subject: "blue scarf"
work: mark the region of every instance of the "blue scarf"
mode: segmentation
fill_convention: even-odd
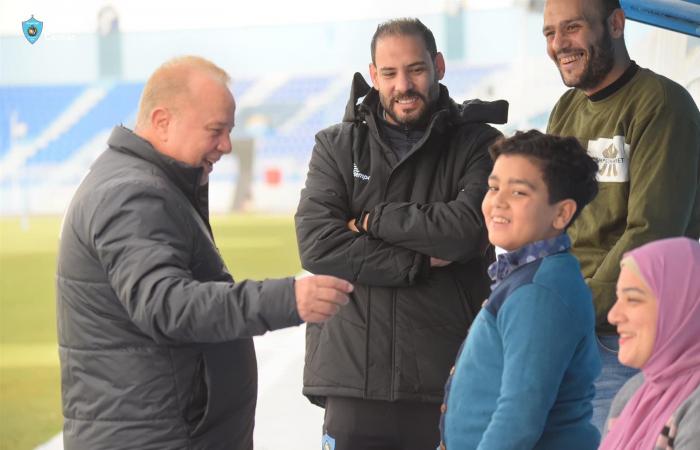
[[[505,253],[498,255],[497,260],[488,267],[488,276],[495,281],[491,288],[493,289],[511,273],[518,268],[542,258],[568,250],[571,246],[571,240],[565,232],[555,237],[545,240],[536,241],[526,245],[514,251]]]

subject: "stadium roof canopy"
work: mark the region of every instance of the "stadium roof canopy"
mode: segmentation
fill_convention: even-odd
[[[696,37],[700,37],[700,0],[621,0],[620,2],[627,18],[636,21],[663,28],[687,34]]]

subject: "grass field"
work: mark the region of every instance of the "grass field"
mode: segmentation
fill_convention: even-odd
[[[38,217],[30,219],[27,229],[23,229],[19,219],[0,219],[0,449],[15,450],[32,449],[61,431],[60,386],[56,339],[54,279],[60,217]],[[214,217],[212,223],[217,242],[229,269],[236,279],[252,278],[256,279],[280,277],[296,273],[300,270],[292,217],[242,215]]]

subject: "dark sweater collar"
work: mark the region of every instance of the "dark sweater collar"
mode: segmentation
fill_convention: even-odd
[[[588,97],[590,101],[595,102],[603,100],[609,97],[626,85],[634,76],[638,72],[639,68],[635,61],[631,61],[630,65],[620,77],[608,86]]]
[[[418,134],[423,135],[427,126],[427,123],[423,123],[418,126],[396,125],[388,121],[386,117],[387,116],[386,111],[383,106],[381,102],[377,102],[377,123],[382,126],[394,131],[403,133],[407,135],[414,135]],[[434,111],[431,111],[430,117],[431,116]],[[434,109],[436,105],[433,105],[433,109]],[[428,118],[428,123],[430,120]]]
[[[420,142],[425,135],[426,131],[425,127],[417,127],[401,126],[390,123],[385,119],[383,107],[378,107],[377,120],[379,134],[386,143],[393,151],[397,159],[392,164],[399,163],[409,154],[416,144]]]
[[[390,122],[386,119],[386,112],[380,102],[377,106],[377,116],[379,125],[386,128],[394,131],[413,135],[417,133],[421,135],[425,132],[426,126],[428,124],[421,124],[421,126],[412,127],[407,125],[397,125]]]

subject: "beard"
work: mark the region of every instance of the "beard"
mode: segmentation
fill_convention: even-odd
[[[404,93],[392,96],[385,96],[380,93],[380,102],[386,114],[397,124],[402,126],[414,128],[427,124],[438,98],[439,90],[439,84],[437,80],[429,90],[427,96],[411,89]],[[419,107],[408,113],[397,114],[394,108],[397,101],[413,97],[418,97],[420,101]]]
[[[599,40],[588,47],[587,52],[589,56],[588,61],[581,75],[576,79],[566,79],[564,73],[560,70],[560,74],[565,85],[583,90],[593,89],[599,85],[611,70],[614,64],[614,51],[612,37],[607,27],[604,27],[603,34]],[[569,50],[566,54],[575,53],[581,51],[577,49],[573,51]]]

